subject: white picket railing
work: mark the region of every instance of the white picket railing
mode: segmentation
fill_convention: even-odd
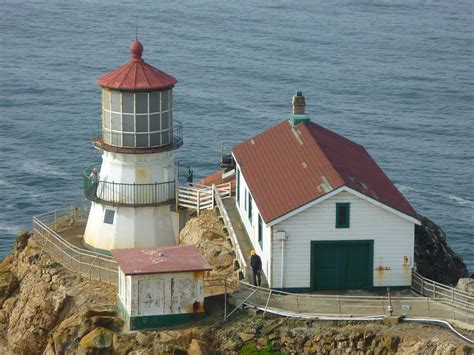
[[[207,186],[195,184],[186,186],[178,186],[177,195],[178,206],[196,210],[198,214],[204,210],[212,210],[215,206],[215,194],[218,194],[222,198],[230,197],[232,193],[232,182],[217,185]]]

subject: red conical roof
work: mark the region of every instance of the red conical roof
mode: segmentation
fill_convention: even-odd
[[[130,61],[126,64],[109,73],[104,75],[97,79],[97,83],[103,87],[122,90],[142,90],[146,91],[156,89],[162,89],[172,87],[177,81],[175,78],[146,63],[142,58],[143,46],[137,39],[130,45],[131,57]]]

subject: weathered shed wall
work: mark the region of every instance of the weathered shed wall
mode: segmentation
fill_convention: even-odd
[[[122,303],[131,317],[140,316],[147,316],[166,315],[188,313],[198,313],[204,311],[204,286],[203,284],[204,272],[187,272],[185,273],[153,274],[126,276],[125,289],[122,293],[119,287],[119,297]]]

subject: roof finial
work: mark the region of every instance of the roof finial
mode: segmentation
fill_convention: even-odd
[[[135,40],[138,41],[138,19],[136,16],[136,35]]]

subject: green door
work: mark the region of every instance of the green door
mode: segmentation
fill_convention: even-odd
[[[357,289],[366,289],[372,287],[373,241],[367,240],[362,241],[339,241],[333,242],[311,241],[311,290],[334,290]]]

